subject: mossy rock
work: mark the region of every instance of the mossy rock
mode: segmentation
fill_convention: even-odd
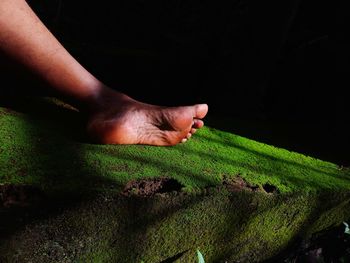
[[[207,262],[255,262],[265,260],[279,253],[298,237],[306,237],[337,224],[350,217],[350,171],[334,164],[264,144],[226,132],[207,127],[198,131],[188,143],[170,147],[99,145],[89,143],[81,137],[83,125],[78,113],[66,105],[50,99],[39,99],[33,105],[17,107],[15,111],[0,107],[0,262],[196,262],[195,250],[200,249]]]

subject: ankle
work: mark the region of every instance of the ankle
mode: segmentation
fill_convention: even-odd
[[[114,90],[104,85],[99,89],[97,93],[90,97],[86,104],[86,109],[87,113],[91,113],[100,112],[111,108],[112,107],[117,107],[122,105],[129,104],[136,101],[131,98],[125,94]]]

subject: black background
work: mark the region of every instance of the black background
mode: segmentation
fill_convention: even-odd
[[[345,165],[350,165],[349,114],[350,110],[348,93],[349,53],[346,26],[347,19],[345,1],[330,5],[317,0],[223,1],[160,1],[129,0],[109,1],[72,1],[64,0],[46,1],[30,0],[30,4],[39,16],[70,52],[90,71],[108,85],[145,102],[171,106],[204,102],[209,103],[210,109],[207,121],[210,125],[255,139]]]

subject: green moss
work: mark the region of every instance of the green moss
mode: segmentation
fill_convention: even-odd
[[[10,262],[17,260],[25,263],[25,259],[34,259],[38,262],[67,262],[62,260],[66,256],[71,260],[79,262],[146,262],[159,262],[185,251],[180,262],[195,262],[195,250],[199,249],[205,255],[207,262],[237,262],[256,262],[270,257],[281,251],[296,237],[319,227],[319,220],[325,215],[334,212],[326,208],[332,205],[327,202],[320,203],[328,194],[305,194],[267,195],[262,193],[242,192],[226,193],[218,190],[208,194],[165,196],[157,196],[145,199],[121,198],[108,196],[84,203],[48,220],[42,220],[28,226],[26,230],[14,235],[0,249],[2,257]],[[346,193],[335,198],[331,203],[340,204],[349,203],[350,194]],[[339,217],[339,221],[332,221],[332,223],[341,223],[343,218]],[[349,210],[349,204],[342,209]]]
[[[253,262],[268,258],[280,252],[298,236],[307,236],[339,223],[350,216],[350,172],[346,169],[341,169],[336,165],[208,127],[202,129],[187,143],[172,147],[97,145],[85,142],[78,135],[82,129],[78,116],[72,111],[54,106],[58,109],[58,114],[22,114],[0,109],[0,183],[36,185],[50,197],[60,200],[68,194],[82,197],[77,203],[62,207],[52,214],[37,217],[23,229],[17,229],[3,239],[0,245],[0,261],[9,262],[73,262],[158,262],[182,253],[181,262],[195,262],[197,248],[204,254],[206,262],[243,261]],[[160,177],[172,177],[184,185],[183,193],[158,195],[149,198],[125,197],[118,195],[128,181],[140,178]],[[223,179],[233,178],[239,175],[249,183],[262,187],[267,184],[275,186],[278,191],[273,194],[246,191],[233,192],[222,186]]]
[[[239,174],[249,182],[258,185],[270,184],[276,186],[281,193],[293,192],[302,190],[307,192],[336,189],[350,189],[349,171],[338,169],[337,165],[319,160],[286,150],[280,149],[212,128],[201,129],[188,143],[172,147],[126,146],[107,146],[79,143],[70,139],[65,135],[75,131],[61,125],[67,125],[62,120],[58,122],[32,118],[25,115],[10,114],[3,108],[0,113],[0,143],[1,147],[0,172],[0,183],[27,183],[40,185],[43,189],[73,191],[83,191],[102,188],[112,183],[120,188],[131,179],[148,177],[167,176],[175,178],[183,184],[188,190],[221,184],[222,177],[233,177]]]

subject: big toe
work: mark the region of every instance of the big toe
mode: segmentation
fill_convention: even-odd
[[[208,105],[206,104],[198,104],[194,105],[194,116],[192,117],[199,119],[201,119],[205,117],[208,111]]]

